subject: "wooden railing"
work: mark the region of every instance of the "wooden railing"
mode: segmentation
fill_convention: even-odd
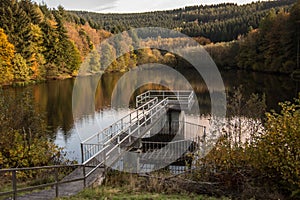
[[[45,189],[45,188],[54,186],[55,188],[55,196],[58,197],[59,195],[59,186],[62,184],[73,182],[82,181],[84,182],[84,188],[86,185],[86,177],[84,172],[85,170],[85,166],[80,164],[76,164],[72,165],[64,165],[46,166],[38,167],[22,168],[18,168],[0,169],[0,177],[5,177],[6,178],[10,176],[11,176],[10,181],[12,185],[12,186],[11,190],[2,192],[0,192],[0,196],[8,196],[12,195],[12,199],[16,199],[18,194],[20,193],[33,191],[39,189]],[[18,187],[18,182],[19,184],[17,177],[19,173],[28,174],[38,171],[42,171],[40,170],[48,170],[48,173],[46,173],[47,178],[50,179],[51,175],[55,175],[54,176],[54,181],[49,181],[49,183],[45,183],[32,186],[29,186],[21,188]],[[82,167],[83,172],[83,176],[81,177],[76,177],[72,179],[66,180],[59,180],[59,170],[62,169],[67,169],[67,168],[71,169],[78,168],[78,167]],[[53,171],[50,174],[49,171]],[[53,173],[54,170],[54,174]]]

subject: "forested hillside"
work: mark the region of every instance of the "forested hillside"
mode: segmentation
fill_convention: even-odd
[[[87,12],[74,11],[73,13],[89,22],[92,27],[99,29],[104,29],[113,33],[117,33],[131,28],[148,27],[161,27],[178,30],[185,34],[192,37],[201,36],[208,38],[213,42],[228,41],[234,40],[240,35],[246,34],[250,29],[257,28],[261,19],[266,16],[271,8],[278,12],[281,9],[288,10],[291,5],[297,1],[293,0],[281,0],[279,1],[266,1],[253,3],[239,6],[239,5],[230,3],[214,5],[202,6],[202,5],[167,11],[161,11],[144,13],[130,14],[103,14]],[[74,21],[78,23],[81,20],[77,17],[74,17]]]
[[[267,15],[261,20],[257,29],[250,30],[248,34],[239,38],[240,39],[229,42],[223,42],[214,44],[210,44],[205,47],[220,68],[243,69],[249,70],[276,73],[284,73],[289,74],[300,67],[299,65],[300,35],[300,0],[295,4],[294,4],[288,12],[281,10],[278,12],[272,8]]]
[[[88,74],[103,71],[124,71],[144,63],[157,62],[168,64],[175,67],[184,66],[184,61],[174,55],[154,49],[145,49],[128,53],[117,59],[115,54],[124,46],[122,42],[115,44],[108,44],[101,50],[96,48],[103,40],[118,32],[135,27],[141,27],[156,26],[178,30],[191,36],[208,50],[220,68],[237,68],[274,72],[280,72],[289,73],[295,69],[296,63],[297,42],[299,34],[299,3],[292,8],[293,0],[287,0],[259,2],[239,6],[235,4],[223,4],[207,6],[194,6],[176,10],[133,14],[107,14],[67,11],[61,6],[56,9],[50,9],[45,5],[39,5],[29,0],[1,0],[0,5],[0,85],[17,84],[53,78],[65,78],[77,75],[80,65]],[[161,39],[155,42],[162,44],[177,44],[183,41],[179,38],[168,38],[161,34]],[[133,46],[133,39],[128,34],[123,42]],[[116,60],[107,68],[103,69],[111,58]]]
[[[298,3],[293,6],[289,13],[288,13],[282,11],[278,13],[273,10],[261,21],[259,29],[251,31],[239,44],[239,53],[237,59],[237,65],[239,68],[258,71],[285,73],[290,73],[297,68],[299,68],[299,55],[300,26],[300,0]]]

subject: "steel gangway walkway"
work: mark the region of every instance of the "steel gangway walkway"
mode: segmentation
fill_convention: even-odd
[[[147,136],[148,137],[156,134],[165,126],[167,119],[166,114],[169,109],[182,110],[190,109],[194,102],[195,95],[193,91],[182,91],[150,90],[136,97],[136,106],[137,108],[105,129],[93,135],[82,142],[81,145],[82,162],[85,166],[89,166],[93,169],[87,173],[91,173],[99,167],[106,166],[111,166],[122,156],[122,152],[129,150],[135,146],[136,142],[140,143],[140,139]],[[186,145],[187,141],[178,141],[174,143],[174,147],[179,144]],[[205,127],[199,126],[203,134],[205,131]],[[180,131],[184,132],[185,130],[182,126]],[[155,157],[162,156],[160,155],[155,155]],[[190,139],[194,141],[195,137]],[[148,155],[153,155],[153,153]]]

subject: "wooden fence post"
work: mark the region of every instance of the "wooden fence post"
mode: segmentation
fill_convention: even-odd
[[[59,184],[58,183],[59,179],[58,181],[58,168],[55,168],[55,184],[56,182],[55,187],[55,194],[57,198],[59,194],[58,188]]]
[[[12,180],[13,194],[13,199],[16,200],[17,194],[17,183],[16,170],[13,170],[12,173]]]

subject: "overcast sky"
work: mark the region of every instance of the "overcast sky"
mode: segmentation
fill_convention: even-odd
[[[193,0],[33,0],[39,3],[44,2],[51,8],[55,8],[59,5],[62,5],[65,9],[70,10],[82,10],[98,12],[105,13],[123,13],[142,12],[160,10],[167,10],[177,8],[181,8],[186,6],[197,5],[215,4],[227,2],[242,4],[251,2],[254,0]]]

